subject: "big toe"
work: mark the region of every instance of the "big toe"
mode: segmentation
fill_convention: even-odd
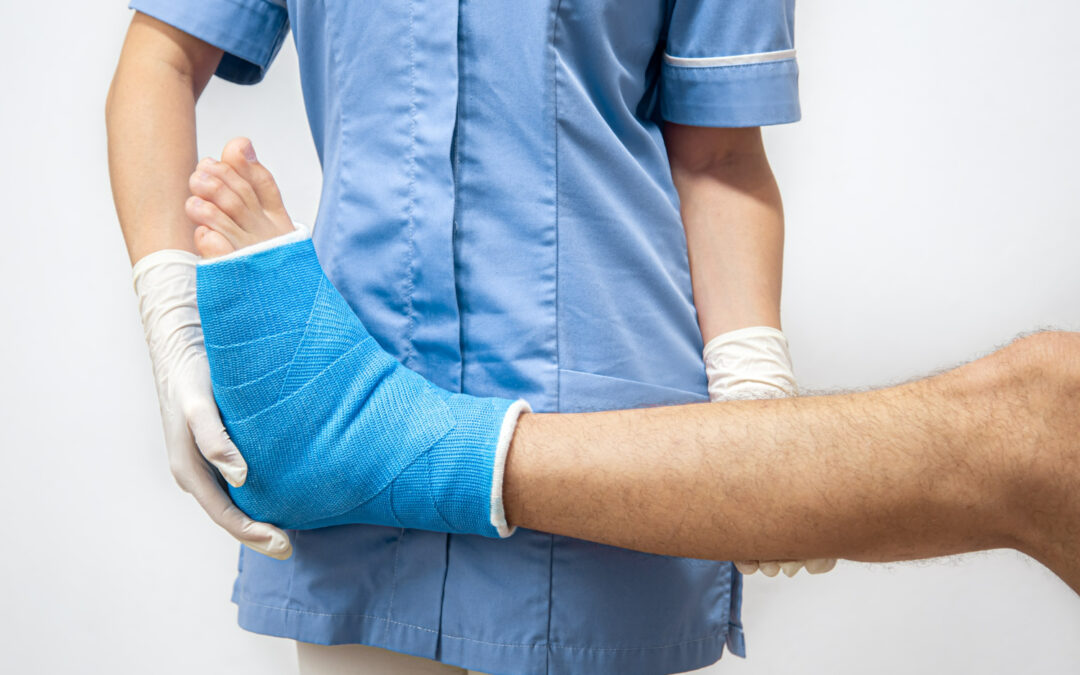
[[[253,145],[247,137],[235,137],[227,143],[222,153],[222,161],[229,165],[250,184],[263,208],[269,216],[288,218],[284,206],[281,194],[270,171],[258,161]]]

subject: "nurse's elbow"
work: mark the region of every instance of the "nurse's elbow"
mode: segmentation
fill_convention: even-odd
[[[196,100],[214,73],[223,55],[222,50],[153,17],[136,11],[133,17],[123,44],[116,71],[106,98],[106,114],[117,97],[117,91],[132,86],[138,86],[150,80],[159,87],[162,78],[171,78],[191,92]]]
[[[741,173],[749,166],[761,165],[767,161],[759,127],[739,128],[703,127],[667,123],[663,129],[670,165],[674,175],[687,177],[723,174],[732,172]]]

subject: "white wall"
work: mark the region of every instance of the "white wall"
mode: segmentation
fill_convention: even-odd
[[[0,547],[0,671],[24,673],[295,673],[292,643],[240,631],[229,599],[236,549],[168,476],[153,386],[106,174],[102,104],[129,15],[122,2],[72,2],[4,3],[6,38],[0,45],[5,84],[0,114],[0,168],[6,240],[0,250],[2,332],[0,509],[7,523]],[[766,132],[789,215],[784,319],[801,384],[812,389],[884,385],[966,360],[1037,326],[1080,327],[1080,218],[1075,211],[1080,177],[1080,58],[1073,47],[1080,6],[1073,1],[910,0],[901,4],[852,0],[803,0],[797,16],[804,122]],[[1013,552],[993,552],[940,561],[878,566],[843,563],[828,576],[746,580],[745,609],[750,660],[727,658],[710,673],[1069,673],[1080,665],[1080,600],[1041,566]],[[303,115],[294,50],[288,44],[263,84],[247,89],[215,80],[200,103],[200,152],[217,153],[229,137],[248,134],[280,181],[293,217],[311,222],[317,206],[319,171]]]

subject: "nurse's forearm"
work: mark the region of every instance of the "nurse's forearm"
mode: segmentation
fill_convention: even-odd
[[[194,250],[192,237],[194,226],[184,213],[184,203],[189,194],[188,178],[197,161],[195,125],[195,103],[221,58],[222,51],[138,12],[129,29],[106,101],[109,170],[114,200],[130,259],[134,262],[151,252],[166,248]]]
[[[679,193],[688,251],[695,305],[704,342],[724,332],[750,326],[769,326],[780,329],[780,305],[784,224],[780,193],[765,154],[759,128],[714,128],[686,126],[667,123],[664,132],[674,183]]]
[[[1080,338],[1074,333],[1036,335],[974,362],[935,377],[877,391],[833,396],[704,404],[579,414],[528,414],[521,419],[508,456],[503,495],[508,522],[514,525],[655,553],[722,560],[832,558],[879,561],[921,558],[999,547],[1019,548],[1047,562],[1045,541],[1029,541],[1061,512],[1072,528],[1080,518],[1076,495],[1080,470]],[[1080,569],[1070,553],[1071,565],[1080,584]]]

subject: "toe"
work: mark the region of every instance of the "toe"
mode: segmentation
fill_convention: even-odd
[[[232,219],[243,231],[246,235],[240,245],[247,245],[285,233],[293,229],[290,221],[277,222],[262,207],[251,185],[228,164],[211,158],[206,158],[200,162],[190,180],[190,188],[195,195],[212,202]]]
[[[245,229],[252,229],[258,213],[250,208],[243,197],[236,192],[221,175],[223,171],[214,167],[214,163],[207,164],[201,163],[189,178],[189,189],[193,195],[216,206],[219,210],[228,215],[231,220]]]
[[[199,225],[194,232],[194,240],[195,246],[201,257],[208,259],[223,256],[235,250],[226,238],[217,232],[203,225]]]
[[[244,137],[237,137],[227,143],[222,154],[222,162],[226,163],[250,184],[261,204],[271,218],[288,219],[280,192],[269,170],[258,161],[251,141]],[[291,219],[288,223],[291,229]]]
[[[213,203],[203,199],[196,195],[192,195],[185,201],[185,212],[194,223],[207,227],[224,237],[233,248],[239,248],[246,245],[245,234],[232,219]]]
[[[206,173],[219,180],[238,196],[248,210],[255,212],[262,212],[262,207],[251,185],[228,164],[211,157],[206,157],[201,160],[197,166],[194,176],[201,172]]]

